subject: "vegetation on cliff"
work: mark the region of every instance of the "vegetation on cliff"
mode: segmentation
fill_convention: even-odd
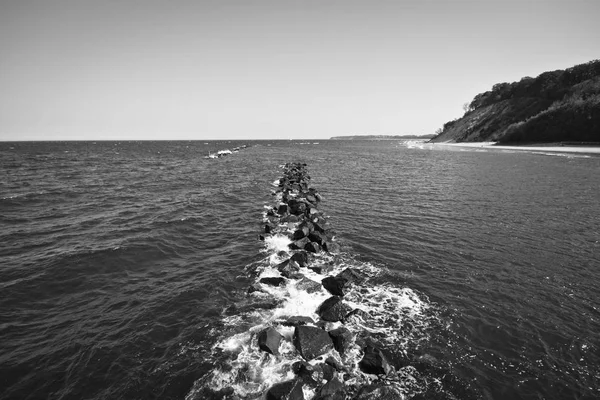
[[[465,113],[463,117],[446,123],[431,142],[449,141],[460,142],[495,141],[506,143],[559,142],[600,142],[600,60],[595,60],[564,70],[545,72],[535,78],[525,77],[518,82],[497,84],[489,91],[476,95],[472,102],[465,105]]]

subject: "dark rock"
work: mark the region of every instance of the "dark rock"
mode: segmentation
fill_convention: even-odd
[[[259,240],[264,241],[265,239],[266,238],[262,235],[259,235]]]
[[[325,244],[328,240],[324,233],[318,232],[319,231],[314,231],[308,234],[308,238],[313,242],[315,242],[321,245]]]
[[[291,367],[293,372],[305,383],[311,386],[316,386],[320,383],[323,378],[323,370],[319,367],[315,367],[305,361],[296,361]]]
[[[319,364],[321,369],[323,373],[323,379],[324,379],[328,381],[332,379],[335,375],[335,370],[331,365],[327,364]]]
[[[266,392],[265,397],[266,400],[304,400],[304,397],[302,389],[302,382],[299,380],[291,380],[289,381],[282,382],[274,385]]]
[[[308,253],[304,252],[297,252],[291,256],[290,261],[294,261],[301,267],[305,267],[308,263]]]
[[[364,350],[364,354],[363,359],[359,362],[359,366],[362,371],[369,374],[374,374],[378,375],[383,374],[388,374],[392,369],[387,359],[380,349],[369,345]]]
[[[291,243],[289,246],[291,249],[297,249],[301,250],[304,249],[307,244],[311,243],[309,239],[306,237]]]
[[[346,327],[341,327],[328,332],[333,342],[335,348],[340,354],[344,354],[349,347],[352,342],[353,335]]]
[[[280,355],[278,350],[281,340],[283,340],[283,336],[275,329],[272,327],[270,327],[265,329],[258,334],[258,344],[260,349],[274,355]]]
[[[248,294],[256,292],[261,292],[263,291],[260,285],[259,285],[255,283],[250,286],[247,291]]]
[[[315,398],[315,400],[345,400],[346,389],[345,385],[336,377],[335,377],[330,380],[319,390],[318,394]]]
[[[265,224],[264,230],[266,231],[264,232],[268,234],[272,232],[274,228],[273,226],[269,224]]]
[[[293,342],[296,348],[299,352],[306,360],[310,360],[333,349],[333,343],[327,332],[318,328],[310,326],[297,326],[294,331]]]
[[[294,232],[291,239],[295,241],[303,238],[309,236],[310,232],[308,227],[306,226],[301,228],[300,228]]]
[[[328,272],[332,270],[333,266],[328,264],[317,264],[319,265],[314,265],[307,267],[311,270],[319,274],[323,274]]]
[[[326,364],[332,366],[335,370],[339,371],[343,371],[345,369],[344,366],[341,361],[332,356],[328,356],[326,360],[325,361]]]
[[[282,277],[267,277],[259,279],[259,282],[265,284],[273,286],[279,286],[285,283],[286,279]]]
[[[288,205],[284,204],[280,204],[277,210],[277,212],[279,215],[283,215],[287,214],[289,210],[288,209]]]
[[[304,247],[305,250],[309,252],[316,253],[320,252],[321,251],[321,247],[318,243],[314,242],[308,242]]]
[[[294,316],[290,317],[286,320],[282,322],[282,325],[289,326],[297,326],[309,324],[314,324],[315,322],[311,317],[305,316]]]
[[[366,276],[364,274],[357,270],[352,268],[347,268],[340,273],[336,276],[336,277],[344,279],[350,283],[360,283],[366,280]]]
[[[321,319],[331,322],[344,321],[345,317],[352,311],[351,307],[344,303],[340,297],[336,296],[332,296],[326,300],[318,307],[317,312]]]
[[[303,275],[299,273],[299,267],[297,263],[293,261],[288,260],[287,264],[285,262],[278,265],[277,268],[281,274],[283,276],[287,278],[296,279],[301,278]]]
[[[300,215],[306,212],[307,208],[306,202],[305,204],[304,202],[297,200],[294,199],[289,201],[288,205],[290,214],[299,215]]]
[[[377,385],[367,385],[360,388],[357,394],[352,400],[403,400],[404,398],[399,390],[391,386]]]
[[[334,295],[340,296],[344,296],[347,292],[350,286],[348,282],[345,278],[337,276],[333,277],[334,276],[328,276],[322,280],[322,284],[325,289]]]
[[[303,290],[309,293],[313,293],[318,291],[321,290],[322,285],[308,278],[304,277],[297,283],[296,288],[299,290]]]

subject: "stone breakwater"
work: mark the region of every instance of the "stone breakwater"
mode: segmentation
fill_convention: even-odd
[[[374,283],[381,270],[369,264],[356,261],[343,252],[326,216],[318,209],[323,197],[311,186],[306,164],[288,163],[283,166],[283,176],[274,183],[276,203],[265,207],[263,232],[259,238],[265,242],[266,258],[245,267],[254,281],[247,289],[245,299],[225,309],[222,338],[215,346],[215,368],[211,374],[196,382],[187,399],[252,399],[263,398],[271,400],[403,399],[426,390],[426,379],[407,362],[407,347],[424,340],[429,321],[427,316],[429,305],[410,289],[394,287],[383,281]]]

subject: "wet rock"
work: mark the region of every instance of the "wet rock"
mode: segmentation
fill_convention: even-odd
[[[387,359],[381,350],[373,346],[368,345],[364,350],[364,354],[363,359],[359,363],[359,368],[364,372],[370,374],[374,374],[379,375],[384,374],[388,374],[392,369]]]
[[[263,292],[263,290],[261,286],[255,283],[250,286],[247,291],[248,294],[256,292]]]
[[[346,295],[350,287],[349,282],[345,278],[337,276],[333,277],[334,276],[328,276],[322,280],[323,287],[333,295],[342,296]]]
[[[266,234],[267,234],[271,233],[274,229],[275,227],[269,224],[265,224],[264,230]]]
[[[288,262],[281,263],[277,268],[281,274],[283,276],[287,278],[294,279],[298,279],[302,277],[303,275],[299,273],[299,267],[297,263],[293,261],[288,260]]]
[[[327,238],[324,233],[318,232],[319,231],[314,231],[308,234],[309,241],[310,240],[317,243],[322,246],[323,244],[327,243]]]
[[[319,364],[321,371],[322,369],[323,374],[323,378],[327,381],[331,380],[335,375],[335,371],[337,371],[331,365],[327,364],[323,363],[325,364]]]
[[[288,215],[281,218],[281,221],[287,223],[295,223],[299,221],[300,219],[300,217],[296,215]]]
[[[322,285],[308,278],[304,277],[305,278],[300,279],[295,287],[299,290],[303,290],[307,292],[308,293],[313,293],[318,291],[321,290]]]
[[[338,243],[329,241],[324,247],[325,251],[326,251],[333,254],[337,254],[341,252],[341,248],[339,244]]]
[[[285,283],[286,279],[282,277],[267,277],[259,279],[259,282],[265,284],[273,286],[280,286]]]
[[[367,385],[360,388],[357,394],[352,400],[404,400],[404,398],[399,390],[391,386],[377,385]]]
[[[291,367],[293,372],[305,383],[311,386],[316,386],[320,383],[324,376],[322,369],[319,367],[312,366],[312,365],[305,361],[296,361]]]
[[[318,328],[310,326],[297,326],[294,331],[293,342],[296,348],[299,352],[306,360],[310,360],[333,349],[333,343],[327,332]]]
[[[258,334],[258,344],[260,349],[271,354],[275,355],[279,355],[279,351],[278,351],[280,343],[283,339],[283,337],[277,330],[271,327],[265,329]]]
[[[296,200],[290,200],[288,204],[290,214],[299,215],[303,214],[307,211],[307,206],[304,202]]]
[[[284,215],[288,213],[289,209],[287,204],[280,204],[277,210],[277,214],[282,215]]]
[[[309,239],[306,237],[305,237],[301,239],[293,242],[288,246],[292,249],[297,249],[301,250],[304,249],[307,244],[311,243]]]
[[[293,241],[296,241],[305,237],[308,237],[310,233],[310,231],[308,227],[306,226],[303,227],[298,229],[293,233],[292,238]]]
[[[282,322],[281,321],[282,325],[287,326],[298,326],[310,324],[314,324],[315,322],[311,317],[305,316],[293,316],[291,317],[290,317],[286,320]]]
[[[266,400],[304,400],[304,397],[302,389],[302,382],[299,380],[291,380],[289,381],[282,382],[274,385],[266,392],[265,397]]]
[[[329,331],[329,334],[331,338],[335,348],[339,353],[343,355],[352,343],[353,334],[345,327],[341,327],[336,329]]]
[[[343,364],[341,360],[337,359],[331,355],[326,358],[325,362],[328,366],[329,365],[338,371],[344,371],[345,369]]]
[[[314,399],[317,400],[344,400],[346,393],[346,388],[344,384],[336,377],[334,377],[325,384],[319,391],[317,395]]]
[[[345,317],[352,311],[352,308],[343,302],[339,296],[332,296],[326,300],[318,307],[317,312],[321,319],[331,322],[344,321]]]
[[[321,247],[318,243],[314,242],[308,242],[304,247],[305,250],[309,252],[316,253],[320,252],[321,251]]]
[[[303,267],[307,266],[309,260],[308,259],[308,253],[304,252],[297,252],[291,256],[290,261],[292,261],[296,262],[299,266],[299,267]]]
[[[349,267],[344,270],[336,276],[336,277],[344,279],[348,282],[351,283],[360,283],[365,281],[367,277],[364,274],[357,270]]]

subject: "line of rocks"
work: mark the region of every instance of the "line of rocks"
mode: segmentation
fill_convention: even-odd
[[[361,361],[357,365],[362,373],[376,375],[381,379],[380,383],[358,386],[345,384],[345,379],[356,366],[348,364],[349,357],[345,357],[348,350],[355,345],[357,338],[344,324],[353,316],[362,312],[346,303],[343,298],[353,286],[362,284],[368,278],[357,269],[347,268],[338,274],[325,276],[320,284],[302,274],[303,267],[320,274],[328,274],[332,269],[312,261],[317,253],[338,254],[340,249],[334,238],[334,233],[324,215],[319,211],[318,206],[322,199],[319,193],[309,186],[310,179],[305,164],[289,163],[284,166],[284,173],[278,184],[276,194],[280,195],[281,203],[267,211],[264,233],[270,235],[281,233],[282,227],[292,228],[290,250],[294,251],[290,257],[276,266],[281,276],[263,278],[249,288],[249,293],[262,290],[261,285],[282,286],[292,280],[296,280],[296,288],[311,293],[325,288],[331,295],[315,310],[320,319],[316,321],[306,316],[294,316],[279,322],[283,325],[295,327],[292,342],[302,359],[292,364],[291,368],[295,375],[294,379],[275,384],[265,392],[266,400],[301,400],[305,398],[302,388],[307,385],[316,392],[312,400],[336,400],[399,399],[403,397],[397,389],[382,383],[385,376],[393,372],[394,368],[383,351],[372,343],[363,341]],[[276,357],[280,357],[279,348],[285,339],[275,326],[271,326],[258,333],[258,348]]]

